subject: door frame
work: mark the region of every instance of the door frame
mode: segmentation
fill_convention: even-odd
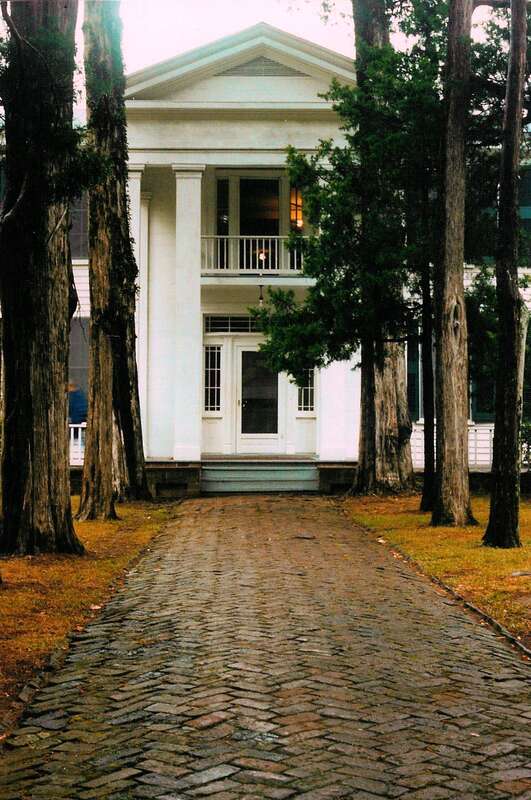
[[[242,419],[242,355],[243,351],[258,352],[260,341],[253,337],[255,341],[234,341],[234,371],[235,400],[234,407],[235,421],[234,425],[235,437],[235,453],[240,454],[277,454],[286,452],[286,439],[285,435],[286,423],[286,377],[279,373],[277,377],[278,382],[277,403],[278,425],[276,434],[245,434],[241,433]]]

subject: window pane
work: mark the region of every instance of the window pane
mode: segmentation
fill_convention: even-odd
[[[302,412],[307,411],[311,412],[315,410],[315,405],[314,396],[315,392],[314,385],[315,372],[313,368],[306,370],[305,381],[304,385],[298,387],[298,410]]]
[[[74,317],[71,323],[70,338],[69,369],[69,381],[76,384],[86,396],[88,388],[88,361],[89,339],[89,320],[85,318]]]
[[[221,407],[221,345],[210,345],[205,347],[205,368],[204,383],[205,387],[204,394],[204,411],[220,411]]]
[[[88,199],[85,192],[80,199],[72,203],[70,211],[71,223],[70,236],[71,254],[73,259],[84,259],[88,258]]]

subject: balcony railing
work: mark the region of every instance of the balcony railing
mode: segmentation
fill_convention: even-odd
[[[86,422],[79,424],[69,424],[69,440],[70,462],[70,466],[83,466],[85,443]]]
[[[274,273],[288,273],[301,272],[303,265],[303,257],[302,248],[299,244],[293,249],[287,249],[288,236],[253,237],[236,236],[202,236],[202,273],[218,273],[236,272],[248,274],[269,272]]]

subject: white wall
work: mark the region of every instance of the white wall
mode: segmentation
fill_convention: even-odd
[[[320,461],[339,461],[357,459],[358,453],[360,393],[361,375],[356,365],[359,359],[355,357],[349,362],[336,362],[321,370],[319,378],[320,385],[318,419],[318,440],[317,450]]]

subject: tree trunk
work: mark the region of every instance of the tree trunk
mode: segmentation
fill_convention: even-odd
[[[91,311],[89,338],[88,411],[80,502],[77,518],[81,520],[98,519],[109,520],[117,518],[114,503],[113,468],[113,405],[112,382],[112,354],[109,334],[104,322],[108,312],[109,300],[108,272],[105,268],[105,258],[101,257],[100,221],[101,217],[101,204],[90,202],[89,241],[89,268]]]
[[[67,389],[70,310],[70,251],[68,237],[68,190],[65,185],[73,145],[72,116],[74,57],[74,35],[77,12],[77,0],[31,0],[0,5],[9,31],[7,63],[1,79],[0,91],[5,112],[6,196],[0,224],[0,251],[3,259],[0,274],[0,297],[2,306],[5,401],[4,445],[2,454],[3,520],[0,550],[6,553],[32,554],[39,552],[81,553],[83,548],[74,531],[70,507],[67,408]]]
[[[421,356],[422,368],[422,397],[424,428],[424,460],[423,489],[420,507],[421,511],[433,511],[435,495],[435,407],[433,357],[433,306],[431,294],[430,275],[430,264],[424,264],[421,276],[422,310]]]
[[[407,400],[407,390],[405,348],[401,343],[386,343],[382,352],[378,353],[373,342],[367,342],[362,348],[361,414],[360,425],[359,461],[356,490],[361,493],[398,492],[415,486],[410,443],[412,429]]]
[[[414,480],[410,447],[411,425],[408,411],[405,357],[404,346],[396,344],[377,345],[374,341],[366,340],[362,345],[360,432],[357,482],[357,492],[397,491],[411,487]],[[385,0],[352,0],[356,47],[356,73],[358,86],[362,86],[366,78],[366,56],[368,49],[389,45],[389,22],[387,17]],[[367,197],[362,198],[362,229],[367,229],[371,219],[371,203],[369,195],[372,176],[367,173]],[[364,168],[363,152],[360,152],[360,167]]]
[[[499,324],[495,422],[490,515],[483,542],[487,546],[508,548],[520,546],[519,520],[521,444],[520,435],[523,401],[523,382],[528,312],[518,286],[518,259],[519,213],[518,185],[522,126],[523,100],[526,76],[527,0],[511,0],[511,40],[504,115],[504,134],[501,158],[499,223],[496,268],[497,307]]]
[[[105,179],[91,192],[91,206],[97,203],[99,208],[101,252],[100,257],[108,276],[108,304],[104,324],[111,343],[113,408],[120,433],[114,443],[123,442],[127,481],[126,494],[134,498],[148,498],[149,492],[146,477],[142,437],[136,356],[135,312],[137,270],[129,230],[129,211],[127,191],[127,142],[124,94],[125,82],[121,49],[121,24],[119,16],[119,2],[103,3],[96,0],[88,0],[85,4],[85,62],[89,126],[96,148],[108,165]],[[108,424],[112,427],[112,418]]]
[[[113,414],[113,491],[116,502],[124,502],[127,497],[129,482],[127,474],[127,467],[125,461],[125,450],[120,430],[116,422],[116,418]]]
[[[470,502],[468,467],[468,376],[467,327],[464,290],[465,146],[465,133],[468,114],[470,73],[470,37],[473,0],[451,0],[449,14],[447,80],[447,117],[445,151],[444,194],[443,259],[435,274],[437,418],[437,473],[435,501],[431,524],[460,526],[474,522]]]

